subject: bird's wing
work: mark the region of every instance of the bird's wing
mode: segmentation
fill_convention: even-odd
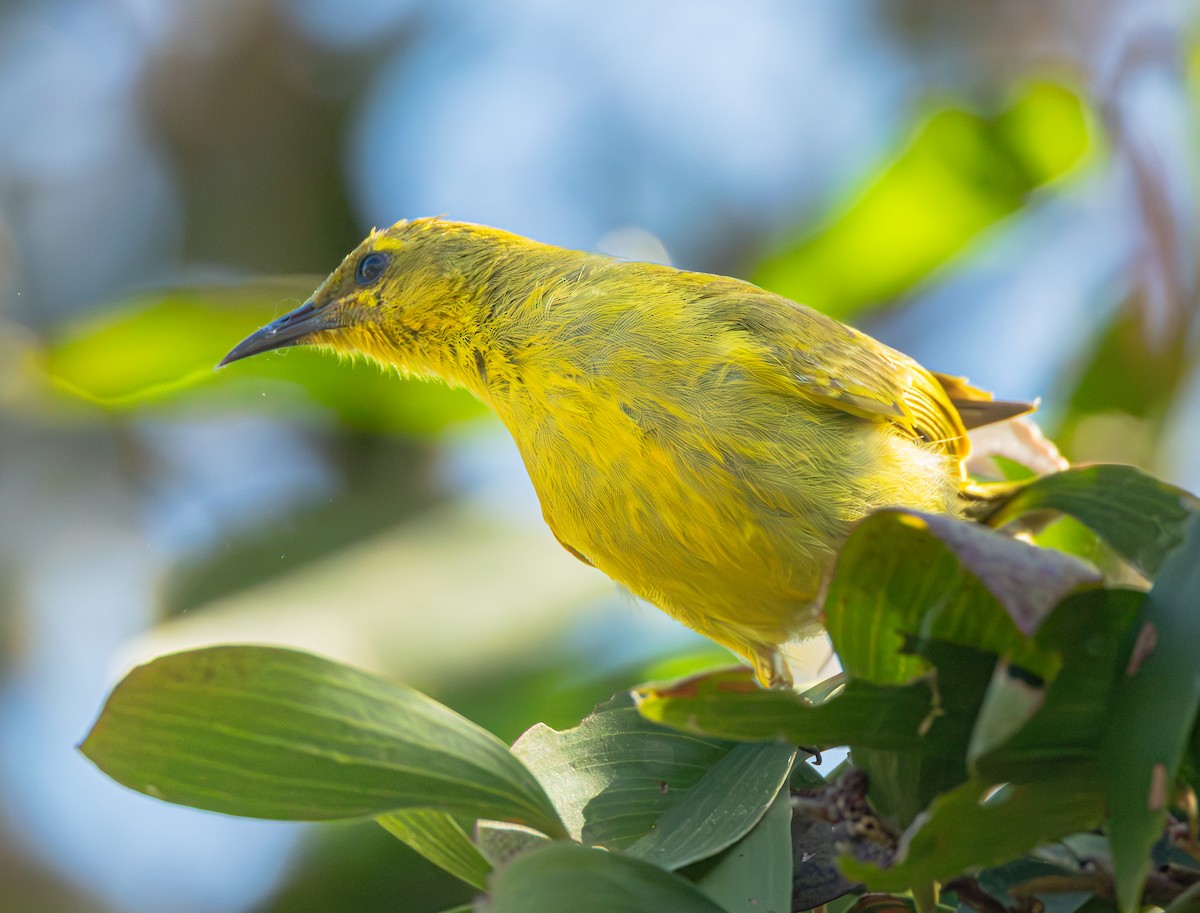
[[[741,331],[746,341],[759,352],[765,379],[783,389],[829,405],[865,419],[892,424],[913,437],[939,445],[954,456],[965,456],[970,450],[963,421],[939,380],[909,357],[821,313],[755,287],[738,282],[740,294],[725,296],[724,318],[732,328]],[[983,394],[963,384],[963,389]]]

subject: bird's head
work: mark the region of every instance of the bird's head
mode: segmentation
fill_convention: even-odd
[[[436,374],[455,381],[462,350],[478,335],[484,309],[479,305],[484,291],[475,276],[510,235],[476,226],[433,219],[403,221],[385,230],[376,230],[351,252],[305,303],[250,335],[225,356],[220,366],[260,353],[298,345],[315,345],[347,354],[362,354],[415,374]]]

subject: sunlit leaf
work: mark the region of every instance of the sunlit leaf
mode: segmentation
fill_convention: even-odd
[[[215,379],[214,364],[248,331],[299,305],[321,281],[316,277],[247,280],[241,283],[171,289],[146,294],[60,329],[44,355],[43,367],[50,380],[64,391],[102,406],[120,407],[167,398]]]
[[[1039,478],[1019,488],[987,521],[994,526],[1002,526],[1025,514],[1045,510],[1054,510],[1068,514],[1090,528],[1124,558],[1145,574],[1152,577],[1167,554],[1182,542],[1184,527],[1190,517],[1200,510],[1200,500],[1190,493],[1155,478],[1131,465],[1101,464],[1087,467],[1077,467]]]
[[[971,523],[903,510],[884,510],[870,516],[858,526],[840,552],[824,604],[826,627],[847,675],[885,684],[907,682],[926,668],[926,662],[915,654],[902,654],[905,637],[933,638],[1008,657],[1015,663],[1049,678],[1055,670],[1056,659],[1037,648],[1029,635],[1056,604],[1071,591],[1098,583],[1098,572],[1075,557],[1038,548]]]
[[[480,913],[530,913],[534,911],[553,911],[557,913],[715,913],[727,913],[697,887],[683,878],[645,862],[615,853],[559,842],[520,856],[491,879],[490,898],[479,903]]]
[[[516,821],[559,836],[564,830],[551,803],[531,773],[495,737],[422,694],[319,657],[286,649],[251,646],[218,646],[161,657],[130,672],[114,690],[80,750],[110,777],[133,789],[167,801],[241,816],[298,820],[314,820],[374,816],[400,809],[416,808]]]
[[[410,809],[379,816],[377,820],[382,827],[424,857],[452,875],[477,888],[484,889],[491,866],[453,817],[443,812],[420,809]]]
[[[218,370],[215,365],[241,338],[300,303],[320,281],[312,278],[253,281],[241,284],[179,289],[146,296],[63,330],[38,358],[31,361],[48,385],[70,398],[110,410],[151,409],[186,402],[191,405],[236,404],[300,415],[312,415],[314,406],[331,412],[352,428],[375,431],[428,432],[482,413],[485,409],[466,392],[441,385],[402,381],[396,374],[365,363],[351,363],[301,347],[268,354]]]
[[[1167,556],[1134,624],[1137,637],[1110,704],[1108,728],[1103,744],[1107,777],[1106,799],[1109,811],[1109,831],[1120,908],[1127,913],[1137,909],[1150,860],[1149,850],[1161,834],[1175,778],[1200,705],[1200,677],[1197,673],[1196,651],[1200,636],[1200,516],[1193,516],[1186,525],[1183,544]]]
[[[960,717],[946,713],[929,679],[922,677],[903,685],[880,685],[864,680],[851,680],[834,696],[816,706],[794,692],[762,689],[755,683],[752,670],[740,668],[701,675],[670,686],[643,688],[637,692],[639,712],[651,720],[694,733],[723,738],[764,740],[781,739],[790,744],[822,748],[852,744],[905,751],[959,752],[971,731],[973,716]]]
[[[935,113],[918,129],[907,147],[814,235],[762,261],[754,280],[774,291],[843,319],[864,307],[892,300],[943,265],[983,230],[1022,207],[1033,189],[1064,174],[1082,159],[1090,144],[1086,115],[1080,97],[1061,86],[1029,84],[1007,109],[992,117],[949,108]]]
[[[639,709],[650,718],[693,732],[739,738],[781,738],[790,743],[821,747],[849,745],[855,764],[866,769],[872,780],[872,796],[884,814],[906,824],[935,794],[965,780],[967,746],[996,656],[953,644],[926,640],[921,646],[925,660],[937,669],[903,685],[883,685],[851,678],[842,690],[815,706],[800,695],[784,691],[765,691],[757,687],[747,670],[729,670],[702,675],[668,687],[639,690]]]

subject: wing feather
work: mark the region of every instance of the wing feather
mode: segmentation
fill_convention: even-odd
[[[723,311],[723,319],[759,351],[765,364],[764,379],[782,388],[868,420],[888,423],[904,433],[936,445],[954,457],[963,458],[970,452],[964,422],[939,378],[907,356],[858,331],[812,309],[746,283],[729,280],[737,286],[738,295],[727,285],[710,299]],[[962,389],[985,395],[961,382]]]

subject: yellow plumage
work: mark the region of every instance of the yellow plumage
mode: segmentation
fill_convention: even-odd
[[[778,645],[817,626],[816,596],[836,549],[855,522],[878,507],[899,506],[960,515],[968,441],[958,402],[976,425],[1027,410],[1024,404],[997,403],[960,380],[932,374],[899,352],[823,315],[742,281],[556,248],[481,226],[423,218],[374,233],[323,283],[309,303],[245,340],[225,361],[300,342],[366,355],[405,371],[465,386],[495,410],[517,443],[551,529],[564,547],[686,624],[751,660],[764,684],[788,681]]]

